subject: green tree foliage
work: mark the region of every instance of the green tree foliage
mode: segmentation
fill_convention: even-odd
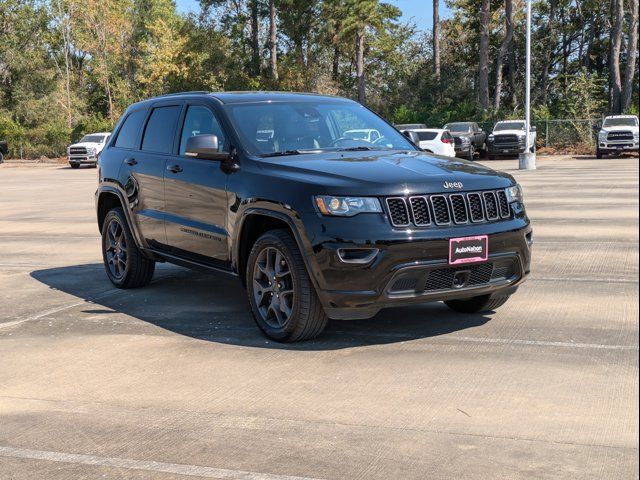
[[[432,26],[402,22],[400,9],[381,0],[200,0],[200,14],[179,14],[172,0],[4,0],[0,2],[0,139],[9,141],[14,155],[29,157],[63,154],[65,146],[87,132],[111,129],[125,108],[134,101],[170,92],[192,90],[257,90],[313,91],[358,99],[393,122],[423,122],[436,127],[455,120],[485,121],[521,116],[524,81],[524,0],[490,1],[487,42],[489,99],[484,98],[482,110],[479,100],[480,1],[476,0],[444,0],[452,14],[439,22],[440,69],[434,68]],[[594,118],[610,112],[610,84],[625,90],[631,69],[635,79],[625,93],[631,96],[630,111],[637,112],[638,99],[637,64],[637,35],[629,35],[637,25],[637,10],[629,0],[534,0],[533,35],[533,102],[535,118]],[[616,25],[622,28],[619,57],[611,43],[611,28]],[[613,67],[620,81],[610,82]],[[432,2],[423,1],[425,8],[432,8]]]

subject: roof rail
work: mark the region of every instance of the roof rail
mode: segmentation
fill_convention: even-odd
[[[208,94],[212,92],[206,91],[186,91],[184,92],[178,92],[159,95],[145,99],[145,100],[142,101],[160,99],[169,97],[186,95],[195,94]]]

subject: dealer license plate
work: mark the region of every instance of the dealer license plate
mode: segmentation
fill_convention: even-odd
[[[449,240],[449,264],[452,265],[487,261],[489,252],[488,251],[488,235],[481,235],[483,236],[478,236],[458,238],[453,238]]]

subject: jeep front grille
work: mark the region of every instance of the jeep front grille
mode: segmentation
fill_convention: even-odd
[[[418,196],[420,197],[411,197],[410,202],[411,211],[413,216],[414,222],[417,226],[426,226],[431,224],[431,217],[427,197]]]
[[[398,227],[407,226],[410,224],[409,219],[409,215],[407,205],[404,198],[400,197],[393,197],[385,199],[386,201],[389,212],[392,225]]]
[[[478,192],[425,195],[419,195],[406,197],[387,197],[385,200],[390,221],[394,227],[407,227],[412,225],[418,227],[424,227],[432,225],[443,226],[454,224],[459,225],[471,223],[490,222],[511,218],[512,213],[504,190]]]

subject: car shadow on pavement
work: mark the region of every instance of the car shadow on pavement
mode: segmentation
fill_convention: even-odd
[[[151,284],[144,288],[128,290],[115,290],[108,280],[101,264],[87,264],[35,270],[30,273],[31,277],[53,289],[85,300],[87,304],[76,307],[79,314],[73,317],[77,326],[83,316],[93,316],[92,329],[100,328],[95,326],[95,318],[104,317],[104,324],[111,334],[117,314],[122,314],[175,333],[210,342],[262,348],[317,351],[396,343],[443,335],[483,325],[491,318],[485,314],[466,315],[453,312],[441,303],[435,303],[386,309],[371,319],[348,321],[330,321],[326,331],[316,340],[290,344],[282,344],[266,339],[257,328],[250,313],[245,291],[238,279],[222,273],[202,273],[163,264],[159,266]],[[131,333],[133,326],[126,321],[122,332]],[[139,330],[133,323],[134,332]]]

